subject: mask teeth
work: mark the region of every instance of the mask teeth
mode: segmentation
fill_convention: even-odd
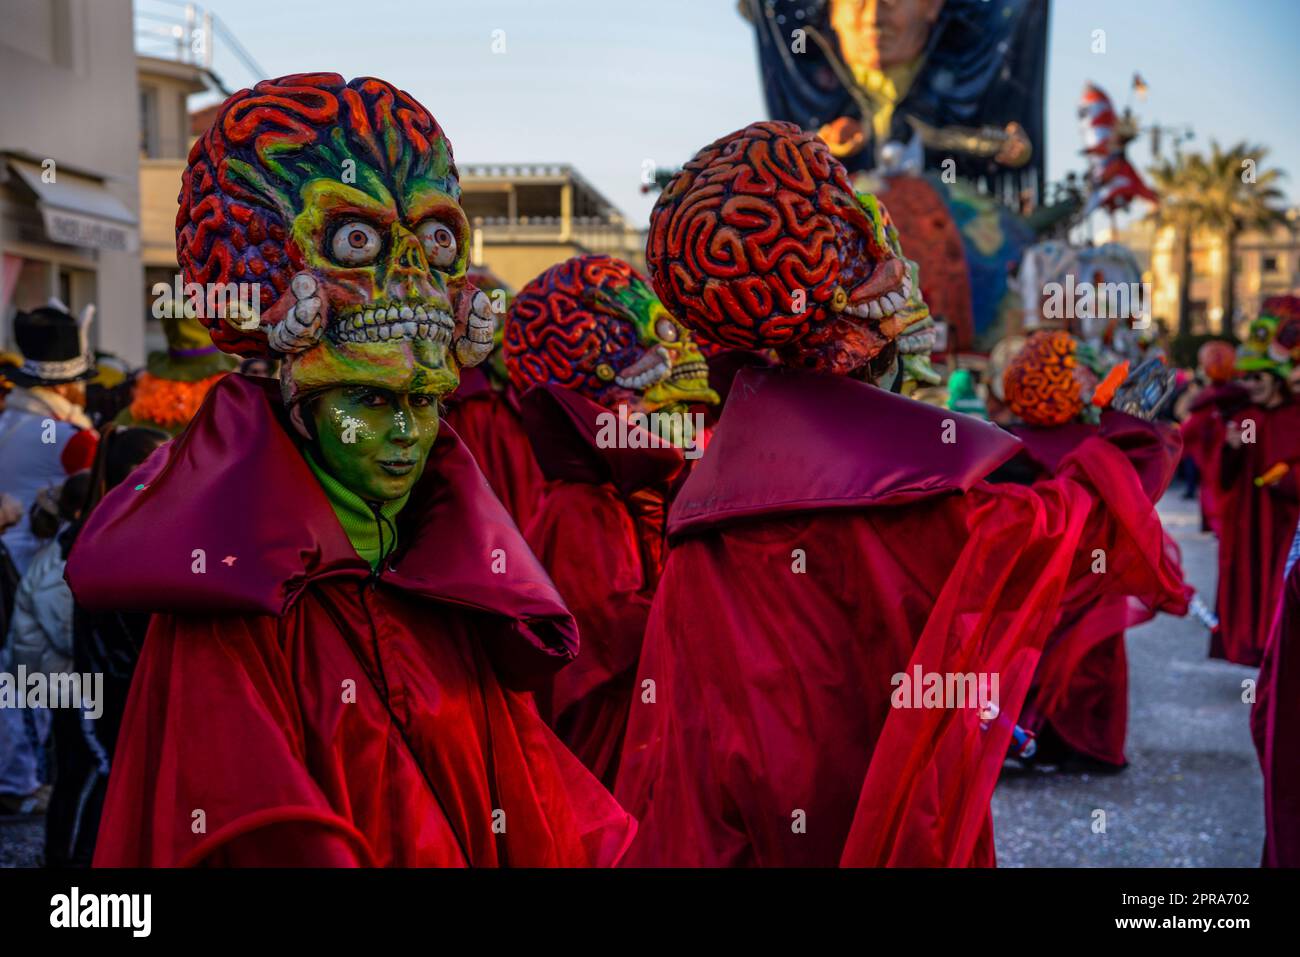
[[[849,305],[844,311],[859,318],[879,320],[891,316],[905,306],[911,295],[912,287],[910,274],[905,276],[899,289],[884,293],[873,300]]]
[[[637,375],[629,377],[621,376],[616,376],[615,381],[619,386],[636,391],[641,391],[664,378],[670,375],[670,367],[665,363],[660,363]]]
[[[686,362],[673,366],[669,378],[671,382],[685,379],[707,379],[708,371],[707,362],[700,360]]]
[[[438,344],[450,345],[454,330],[454,320],[447,312],[420,304],[394,305],[381,305],[354,312],[330,326],[330,337],[338,343],[361,343],[408,339],[424,339]]]

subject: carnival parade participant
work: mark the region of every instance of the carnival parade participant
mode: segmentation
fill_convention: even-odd
[[[492,352],[481,365],[462,370],[460,384],[446,400],[445,423],[452,428],[471,453],[494,491],[521,530],[526,528],[540,500],[544,480],[534,457],[521,417],[518,392],[510,381],[503,354],[504,320],[514,293],[504,282],[486,269],[470,269],[468,276],[473,285],[488,296],[496,322]]]
[[[787,123],[758,122],[703,148],[665,188],[652,214],[647,256],[652,282],[669,312],[702,335],[738,348],[778,350],[781,367],[739,373],[708,450],[675,499],[667,522],[671,549],[650,615],[615,794],[640,822],[629,863],[684,865],[963,865],[993,863],[990,797],[1041,647],[1070,580],[1088,574],[1079,549],[1098,547],[1124,559],[1090,580],[1096,589],[1178,591],[1178,575],[1166,566],[1160,526],[1139,479],[1147,456],[1166,461],[1171,453],[1154,429],[1132,418],[1123,448],[1092,437],[1062,463],[1055,479],[1027,488],[979,481],[1019,449],[1016,439],[987,423],[890,394],[900,377],[896,340],[926,315],[915,267],[905,259],[887,213],[871,195],[853,193],[844,170],[818,138]],[[971,677],[954,699],[926,699],[935,675]],[[1099,487],[1091,477],[1101,468],[1109,479]]]
[[[1292,310],[1300,321],[1300,301],[1295,296],[1266,300],[1238,355],[1236,370],[1248,403],[1226,417],[1218,467],[1217,510],[1221,520],[1218,589],[1219,628],[1212,634],[1210,656],[1253,667],[1261,662],[1282,584],[1285,559],[1300,513],[1300,487],[1296,471],[1300,461],[1300,401],[1291,392],[1286,379],[1291,370],[1291,355],[1276,342],[1280,320]]]
[[[20,520],[0,526],[0,574],[11,575],[14,589],[45,542],[33,527],[33,508],[42,489],[61,486],[70,473],[78,471],[87,451],[93,457],[95,434],[84,411],[86,381],[97,374],[88,340],[90,309],[79,322],[58,302],[14,317],[14,340],[21,354],[19,365],[5,368],[5,377],[15,385],[0,409],[0,492],[20,507]],[[48,798],[39,778],[40,742],[47,734],[32,711],[0,707],[0,808],[28,814],[42,810]],[[10,671],[0,660],[0,671]]]
[[[1220,526],[1217,491],[1220,455],[1224,445],[1227,417],[1246,403],[1246,392],[1233,381],[1236,355],[1232,345],[1223,340],[1212,340],[1203,344],[1198,351],[1198,368],[1195,383],[1189,387],[1178,409],[1183,413],[1181,424],[1185,453],[1192,461],[1199,475],[1199,492],[1202,517],[1202,528],[1218,534]]]
[[[104,676],[93,718],[84,707],[55,718],[56,745],[59,764],[46,819],[45,861],[48,866],[91,866],[111,762],[135,666],[151,619],[148,613],[111,611],[95,613],[71,602],[71,641],[74,672]],[[117,486],[171,436],[167,432],[147,427],[106,426],[98,445],[95,460],[88,474],[88,490],[82,501],[79,519],[59,535],[57,546],[65,562],[81,526],[109,489]]]
[[[267,80],[228,98],[192,150],[183,181],[176,247],[186,283],[258,282],[265,307],[256,325],[243,316],[205,318],[212,340],[225,351],[281,359],[280,381],[229,375],[219,381],[188,428],[103,499],[81,531],[69,557],[67,578],[84,607],[153,613],[118,740],[95,858],[96,865],[589,865],[615,862],[635,825],[544,724],[521,692],[573,659],[577,641],[572,617],[455,434],[439,431],[438,401],[455,387],[459,368],[480,362],[491,349],[492,319],[485,298],[464,281],[470,234],[450,143],[424,106],[383,80],[313,73]]]
[[[190,421],[213,385],[237,366],[236,360],[212,344],[203,325],[197,318],[186,316],[181,303],[161,320],[168,348],[149,354],[145,368],[135,379],[131,403],[114,419],[117,425],[158,429],[172,435],[178,434]]]
[[[546,483],[544,495],[525,535],[578,621],[582,644],[578,658],[537,695],[539,706],[566,745],[606,783],[613,784],[646,620],[663,563],[665,514],[670,485],[686,465],[685,454],[697,459],[704,415],[691,413],[692,405],[717,403],[718,397],[709,387],[707,366],[689,331],[669,314],[645,279],[622,259],[584,254],[551,267],[520,290],[506,322],[505,359],[515,389],[522,394],[523,417]]]
[[[1284,582],[1259,676],[1257,697],[1251,712],[1251,730],[1264,777],[1265,844],[1262,859],[1264,867],[1300,867],[1300,767],[1294,758],[1300,745],[1300,575],[1300,529],[1298,525],[1286,561]]]
[[[1046,642],[1019,724],[1037,737],[1033,761],[1070,769],[1119,770],[1127,764],[1124,748],[1128,713],[1128,670],[1124,630],[1149,619],[1158,611],[1185,615],[1188,596],[1155,591],[1130,596],[1115,591],[1098,597],[1086,579],[1077,579],[1067,589],[1056,626]],[[1100,435],[1122,445],[1131,419],[1109,411],[1101,413],[1093,401],[1105,379],[1098,359],[1066,331],[1041,331],[1032,335],[1004,372],[1003,395],[1018,421],[1008,428],[1021,442],[1029,481],[1055,476],[1064,459],[1091,437]],[[1165,489],[1173,475],[1159,470],[1173,463],[1149,459],[1150,474],[1142,476],[1145,488]],[[1089,472],[1093,483],[1116,482],[1115,496],[1130,479],[1127,469],[1112,476],[1101,466]],[[1114,555],[1093,554],[1094,572],[1104,574]],[[1176,546],[1168,540],[1171,568],[1179,563]]]
[[[22,364],[4,373],[16,386],[7,398],[0,415],[0,491],[15,497],[26,512],[40,489],[61,483],[70,472],[61,458],[68,443],[82,430],[90,430],[92,423],[84,414],[85,382],[97,373],[87,341],[89,316],[79,322],[64,309],[54,305],[15,315],[13,336],[22,355]],[[4,533],[4,542],[20,575],[40,546],[25,518]]]

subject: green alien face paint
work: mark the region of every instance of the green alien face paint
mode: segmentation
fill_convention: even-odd
[[[320,393],[311,404],[321,465],[345,487],[369,503],[382,503],[397,500],[407,494],[419,479],[438,432],[438,398],[434,393],[398,393],[366,386],[339,386]]]

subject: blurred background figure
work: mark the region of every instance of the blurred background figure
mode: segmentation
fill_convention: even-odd
[[[187,425],[213,385],[237,366],[235,358],[222,352],[212,345],[202,324],[195,318],[172,315],[161,319],[168,347],[149,355],[146,368],[136,378],[130,405],[119,413],[114,420],[118,425],[156,428],[174,436]],[[253,374],[268,375],[270,364],[265,360],[245,360],[260,362],[267,370]]]
[[[89,488],[89,472],[78,472],[61,485],[40,490],[27,518],[39,546],[14,591],[0,670],[14,675],[24,668],[27,674],[56,675],[72,671],[72,597],[63,578],[64,557],[56,537],[61,528],[76,520]],[[57,715],[72,714],[74,723],[76,712],[29,708],[0,708],[0,807],[9,813],[41,813],[48,797],[46,779],[50,776],[43,756]]]
[[[104,675],[99,717],[92,719],[77,711],[61,710],[54,716],[57,771],[47,814],[46,863],[51,866],[91,866],[112,757],[134,669],[151,616],[145,613],[117,612],[91,612],[73,603],[71,613],[71,645],[72,671]],[[86,473],[84,504],[76,521],[64,529],[57,543],[60,558],[64,563],[86,518],[108,491],[125,480],[155,450],[170,439],[166,432],[151,428],[106,427],[92,471]]]
[[[0,490],[16,498],[25,510],[31,507],[40,488],[61,484],[68,473],[61,456],[78,431],[92,428],[84,412],[85,382],[97,373],[85,342],[89,315],[80,323],[65,311],[54,305],[18,314],[14,321],[15,340],[23,362],[4,374],[14,385],[0,414]],[[26,518],[5,532],[3,541],[18,572],[24,572],[39,545]]]

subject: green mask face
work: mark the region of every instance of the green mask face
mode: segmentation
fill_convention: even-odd
[[[427,393],[396,393],[367,386],[341,386],[325,390],[311,402],[310,413],[314,421],[320,465],[346,488],[370,503],[398,500],[410,491],[422,474],[430,450],[437,436],[439,423],[437,394]]]

